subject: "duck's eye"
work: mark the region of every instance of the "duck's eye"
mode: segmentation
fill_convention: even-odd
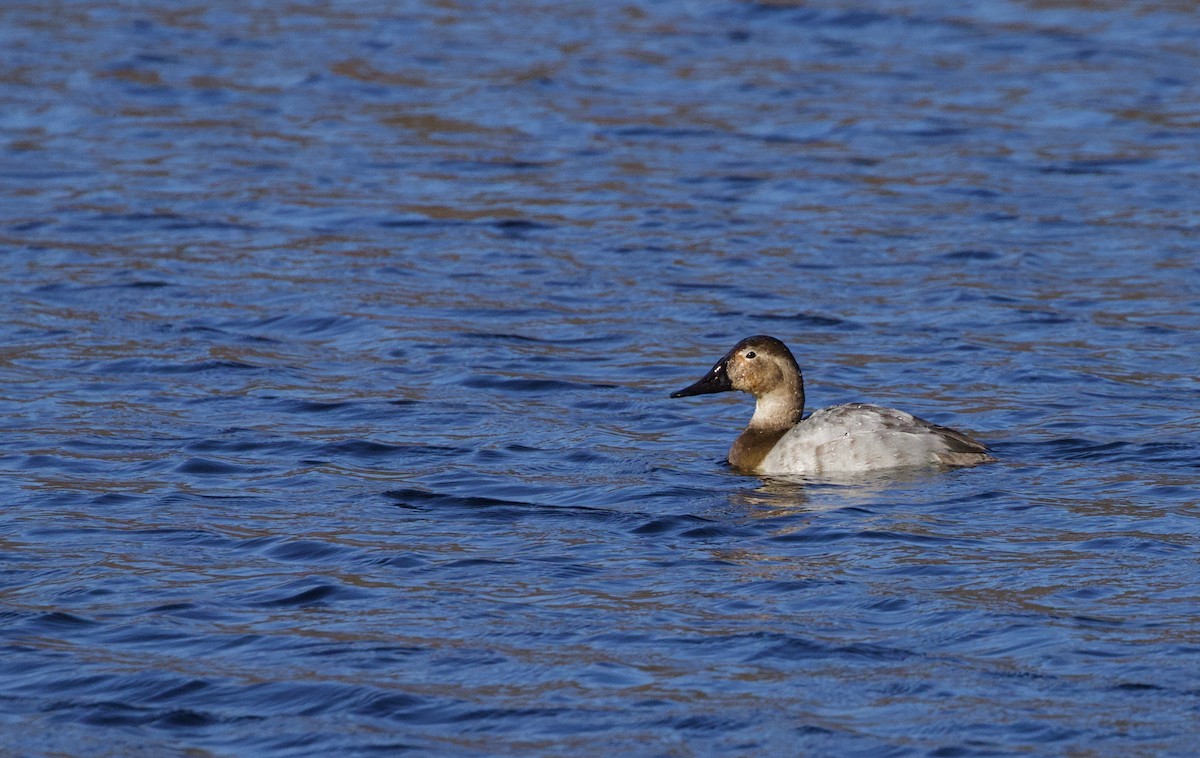
[[[745,354],[745,358],[749,359],[753,359],[756,357],[756,353],[754,351],[750,351]]]

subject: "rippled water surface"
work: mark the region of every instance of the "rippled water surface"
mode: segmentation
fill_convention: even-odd
[[[1200,20],[1193,2],[651,2],[145,3],[4,3],[0,27],[0,754],[158,756],[425,754],[843,755],[1188,754],[1200,739],[1200,263]],[[668,400],[741,337],[758,332],[785,339],[804,365],[811,408],[855,399],[893,405],[980,436],[1001,460],[978,469],[884,475],[844,482],[770,480],[731,472],[723,454],[751,411],[745,395]]]

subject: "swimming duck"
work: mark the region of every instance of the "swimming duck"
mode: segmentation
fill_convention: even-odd
[[[785,344],[772,336],[758,335],[741,340],[699,381],[670,395],[675,398],[737,390],[752,394],[756,399],[755,414],[729,451],[728,460],[736,469],[757,474],[849,474],[889,468],[942,465],[969,466],[995,460],[984,445],[957,431],[931,423],[903,411],[861,403],[852,403],[821,409],[803,418],[805,398],[801,369]]]

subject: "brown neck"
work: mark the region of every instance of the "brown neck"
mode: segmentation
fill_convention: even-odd
[[[728,462],[738,469],[745,471],[755,471],[782,436],[788,432],[791,427],[785,427],[776,429],[768,429],[748,428],[741,433],[732,446],[728,455]]]
[[[802,378],[797,374],[793,380],[784,383],[766,394],[757,396],[755,412],[748,425],[748,429],[769,430],[789,429],[801,421],[805,400]]]

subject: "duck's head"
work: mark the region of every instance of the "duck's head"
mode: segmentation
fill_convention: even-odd
[[[709,372],[697,382],[670,395],[675,398],[735,390],[743,391],[760,398],[782,391],[794,395],[798,388],[802,399],[802,381],[799,367],[792,354],[783,342],[773,337],[762,335],[756,335],[742,340],[717,362]]]

